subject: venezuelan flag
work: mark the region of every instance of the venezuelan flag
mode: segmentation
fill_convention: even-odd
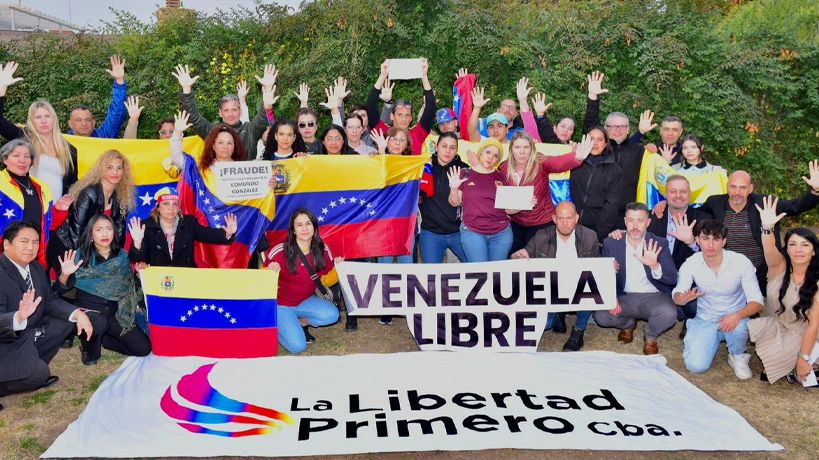
[[[217,358],[248,358],[273,356],[277,354],[277,330],[276,303],[278,274],[269,270],[229,270],[157,267],[151,267],[140,272],[148,312],[153,353],[162,356],[199,356]]]
[[[549,175],[551,193],[552,199],[555,205],[563,201],[572,201],[569,178],[571,172],[567,171],[562,173],[554,173]],[[549,156],[558,156],[568,154],[572,149],[569,145],[559,144],[535,143],[537,152]],[[458,154],[462,161],[469,164],[467,152],[477,152],[480,143],[478,142],[459,140],[458,145]],[[438,135],[431,135],[425,140],[421,156],[427,158],[435,152],[435,147],[438,139]],[[509,158],[509,143],[503,144],[502,161]]]
[[[273,245],[283,242],[286,238],[290,218],[296,210],[303,207],[311,210],[318,217],[321,237],[330,247],[333,253],[349,259],[367,257],[411,254],[417,219],[420,178],[428,159],[422,156],[377,155],[372,157],[359,155],[343,156],[312,155],[274,163],[274,173],[279,184],[276,200],[277,214],[268,230],[268,237]]]
[[[23,192],[14,184],[6,168],[0,171],[0,235],[2,234],[10,223],[22,220],[24,203]],[[31,184],[36,193],[42,197],[41,202],[43,213],[40,232],[41,236],[40,247],[38,253],[38,259],[45,267],[45,250],[47,246],[52,220],[52,213],[53,207],[51,191],[47,185],[41,182],[35,177],[31,177]],[[0,236],[0,245],[4,239]]]
[[[637,190],[637,201],[645,203],[650,210],[661,201],[665,201],[666,181],[671,175],[682,175],[688,179],[691,190],[690,203],[695,207],[702,205],[709,196],[727,193],[727,177],[725,171],[712,171],[704,173],[692,173],[681,170],[675,170],[659,155],[646,150],[643,156]]]

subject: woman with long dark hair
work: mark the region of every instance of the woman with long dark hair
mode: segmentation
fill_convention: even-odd
[[[318,281],[329,287],[339,281],[333,265],[344,259],[338,256],[334,259],[329,249],[320,237],[317,218],[311,211],[302,208],[295,211],[289,222],[287,238],[285,242],[274,247],[266,254],[265,261],[266,267],[279,273],[277,318],[280,344],[292,353],[300,353],[306,350],[307,344],[316,340],[308,331],[309,326],[320,327],[337,323],[339,316],[339,310],[333,303],[315,296]]]
[[[116,237],[117,231],[114,221],[104,214],[98,214],[91,218],[81,237],[78,249],[66,251],[59,259],[60,273],[55,288],[59,294],[76,287],[75,304],[85,308],[93,327],[94,333],[91,337],[81,336],[81,358],[84,365],[96,364],[101,355],[102,347],[127,356],[145,356],[151,352],[150,340],[136,324],[137,309],[140,298],[137,294],[133,272],[125,250],[121,249]]]
[[[322,142],[318,154],[335,155],[343,155],[356,154],[357,152],[350,147],[347,142],[347,135],[345,131],[342,127],[335,124],[331,124],[323,131],[320,138]]]
[[[766,197],[763,202],[764,208],[760,210],[763,249],[768,271],[766,316],[750,320],[748,325],[750,340],[756,344],[755,349],[763,364],[768,382],[773,383],[786,375],[791,383],[804,382],[811,372],[817,373],[817,365],[809,359],[811,353],[819,347],[818,335],[819,329],[819,255],[819,239],[814,232],[805,228],[795,228],[788,231],[784,239],[784,254],[776,247],[775,225],[785,214],[776,215],[777,198]]]
[[[263,156],[263,160],[282,160],[291,158],[300,153],[304,154],[307,152],[305,144],[297,128],[296,123],[291,120],[285,118],[277,120],[269,133]]]

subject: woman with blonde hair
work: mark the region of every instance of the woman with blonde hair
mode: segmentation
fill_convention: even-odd
[[[124,247],[125,240],[126,218],[135,207],[135,191],[133,175],[129,161],[123,154],[116,150],[110,150],[103,153],[81,180],[72,187],[69,193],[75,200],[69,208],[67,221],[56,230],[56,237],[49,241],[48,255],[49,267],[55,268],[59,266],[58,258],[67,250],[76,249],[82,234],[94,215],[103,214],[110,217],[116,225],[115,239],[119,247]]]
[[[66,194],[71,186],[77,181],[77,150],[65,140],[61,132],[58,118],[51,104],[44,100],[38,100],[32,103],[28,111],[28,118],[24,129],[6,119],[4,115],[5,97],[8,87],[22,79],[13,77],[18,65],[14,62],[9,62],[4,66],[0,65],[0,135],[8,140],[24,138],[30,141],[34,148],[35,156],[31,169],[33,175],[48,185],[55,200]],[[57,203],[58,209],[63,203]]]

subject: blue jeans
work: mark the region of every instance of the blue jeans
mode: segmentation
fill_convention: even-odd
[[[710,368],[721,341],[725,340],[730,354],[737,355],[745,353],[749,339],[748,324],[748,318],[742,318],[733,332],[723,332],[718,329],[719,323],[715,321],[706,321],[699,318],[693,318],[687,320],[687,331],[684,341],[684,351],[683,356],[686,367],[692,373],[704,373]]]
[[[576,311],[576,321],[574,327],[580,330],[586,330],[588,322],[592,315],[593,311]],[[545,329],[548,330],[552,328],[557,318],[557,313],[550,313],[547,318],[547,321]]]
[[[319,327],[337,323],[339,316],[338,308],[332,303],[321,299],[315,296],[311,296],[296,307],[280,305],[277,308],[278,343],[293,354],[300,353],[306,350],[307,344],[302,326],[299,319],[307,317],[309,325]]]
[[[426,230],[422,229],[420,233],[420,245],[421,255],[424,263],[443,263],[446,249],[450,249],[461,262],[466,262],[466,258],[461,241],[461,236],[460,232],[449,234],[439,234]]]
[[[507,260],[513,240],[513,235],[510,225],[498,233],[486,235],[472,231],[462,224],[460,229],[461,237],[461,242],[468,262],[479,262]]]

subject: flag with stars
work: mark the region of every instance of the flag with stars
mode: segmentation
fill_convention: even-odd
[[[300,208],[307,208],[317,216],[321,238],[330,246],[332,253],[349,259],[382,256],[409,255],[412,249],[417,220],[420,179],[428,158],[420,156],[378,155],[372,157],[363,155],[338,156],[313,155],[306,157],[286,160],[274,163],[274,173],[280,186],[276,196],[276,215],[268,231],[268,238],[273,246],[286,240],[289,222],[294,212]]]
[[[148,312],[153,353],[162,356],[198,356],[214,358],[250,358],[275,356],[277,352],[277,273],[269,270],[229,270],[162,267],[150,267],[140,273]]]
[[[24,199],[23,192],[20,187],[14,185],[7,169],[3,169],[0,173],[0,234],[4,232],[7,226],[13,222],[22,220],[24,212]],[[47,184],[42,183],[35,177],[31,177],[32,193],[36,193],[41,199],[42,210],[43,214],[40,231],[41,235],[40,248],[38,252],[38,259],[44,266],[46,265],[45,250],[47,246],[52,219],[53,206],[51,193]],[[0,235],[0,244],[2,244],[3,239]]]
[[[468,121],[472,111],[473,107],[471,92],[477,81],[477,76],[474,74],[468,74],[465,76],[457,79],[453,86],[453,109],[459,122],[461,133],[461,138],[465,140],[469,140],[468,125]]]

